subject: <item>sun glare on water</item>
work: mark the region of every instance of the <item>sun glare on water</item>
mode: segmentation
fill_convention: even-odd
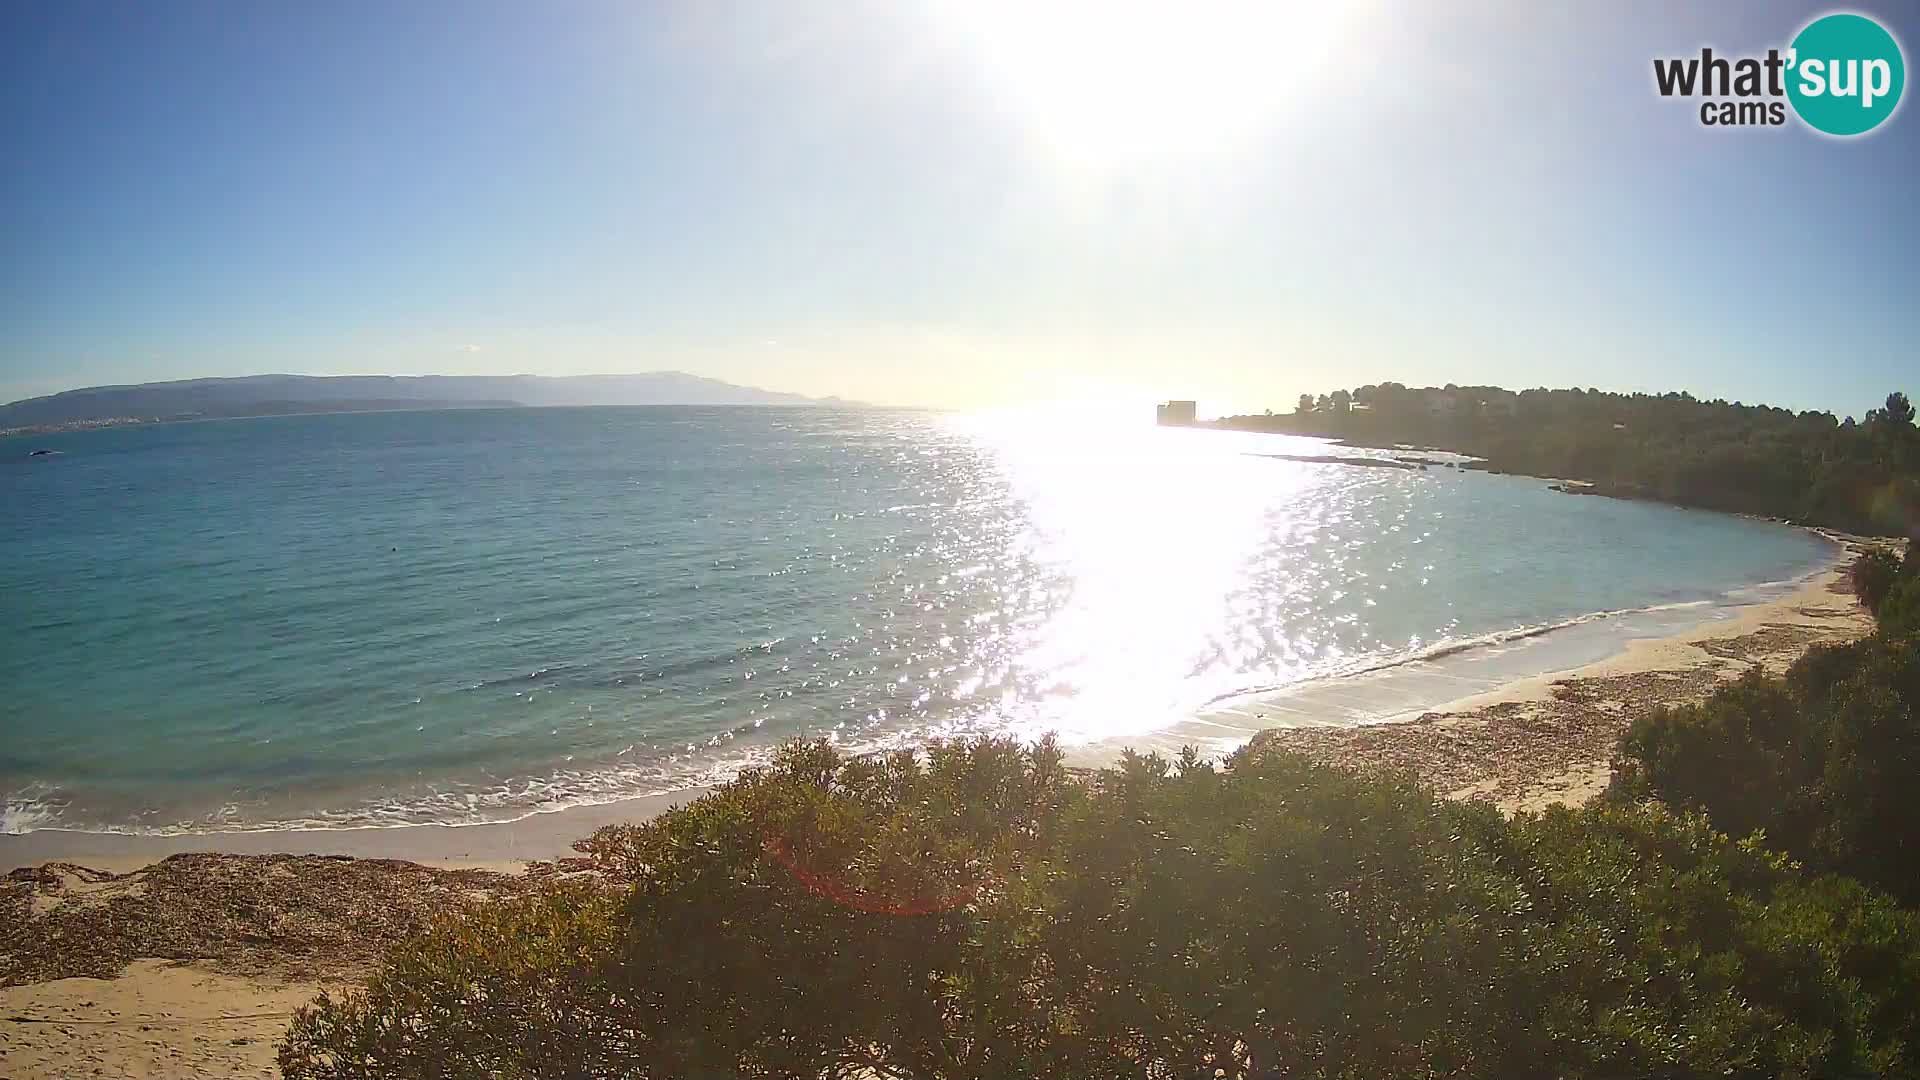
[[[1229,155],[1244,150],[1281,124],[1344,48],[1362,5],[1263,3],[1252,0],[1192,0],[1182,3],[1147,0],[1061,0],[1026,4],[1003,0],[942,0],[936,9],[941,31],[976,54],[990,90],[1045,150],[1080,166],[1111,166],[1198,155]]]
[[[1161,428],[1141,423],[1142,405],[1086,401],[1076,406],[1035,407],[957,417],[954,422],[990,451],[1025,522],[1024,534],[1013,547],[1061,591],[1047,620],[1014,634],[1015,662],[1044,700],[1034,712],[1006,711],[1000,719],[1025,738],[1051,731],[1070,744],[1155,730],[1242,681],[1253,658],[1240,653],[1234,605],[1276,530],[1287,532],[1288,505],[1309,474],[1248,456],[1229,433]]]

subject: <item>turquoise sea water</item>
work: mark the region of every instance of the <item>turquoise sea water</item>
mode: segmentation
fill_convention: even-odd
[[[1828,557],[1822,541],[1782,526],[1653,505],[1552,494],[1541,481],[1436,468],[1418,473],[1283,461],[1256,454],[1329,451],[1307,441],[1033,415],[957,416],[881,410],[606,408],[313,416],[139,427],[0,440],[0,778],[7,832],[49,827],[151,831],[497,820],[560,806],[680,788],[722,777],[791,735],[823,735],[857,748],[971,733],[1052,731],[1081,744],[1159,730],[1226,696],[1346,673],[1594,614],[1718,600],[1733,589],[1802,575]]]

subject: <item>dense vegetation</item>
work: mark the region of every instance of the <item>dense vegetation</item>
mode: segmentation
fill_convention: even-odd
[[[1477,456],[1493,471],[1588,481],[1601,493],[1650,498],[1698,507],[1779,517],[1866,534],[1908,536],[1920,533],[1920,433],[1916,432],[1914,407],[1904,394],[1894,393],[1859,421],[1826,413],[1694,399],[1690,394],[1619,394],[1577,389],[1512,391],[1484,386],[1413,389],[1391,382],[1315,397],[1302,395],[1294,413],[1228,417],[1222,426],[1341,438],[1363,445],[1428,445]]]
[[[295,1019],[280,1060],[288,1077],[1103,1077],[1834,1077],[1912,1074],[1920,1062],[1920,918],[1852,880],[1808,876],[1757,843],[1732,841],[1701,816],[1626,804],[1507,821],[1485,806],[1449,803],[1396,779],[1364,779],[1284,754],[1235,756],[1221,767],[1138,757],[1086,784],[1068,776],[1054,747],[985,742],[875,759],[845,759],[823,744],[789,746],[774,764],[647,825],[605,829],[582,847],[614,884],[567,884],[455,918],[400,950],[363,992],[321,1002]]]
[[[1902,560],[1878,551],[1854,564],[1853,582],[1862,602],[1877,614],[1878,630],[1864,641],[1813,649],[1779,678],[1754,671],[1697,705],[1657,710],[1632,724],[1615,761],[1615,794],[1629,799],[1653,795],[1673,806],[1705,811],[1717,826],[1738,835],[1762,833],[1766,842],[1817,869],[1847,874],[1890,891],[1910,905],[1920,905],[1920,651],[1920,545],[1914,545]]]

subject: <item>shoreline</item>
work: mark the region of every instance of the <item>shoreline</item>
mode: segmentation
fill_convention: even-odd
[[[401,860],[439,868],[474,868],[516,873],[524,863],[573,857],[571,844],[605,825],[648,820],[706,794],[712,788],[696,787],[673,792],[538,812],[511,821],[462,824],[416,824],[335,829],[299,829],[188,833],[157,835],[44,829],[0,836],[0,874],[49,862],[76,863],[123,875],[175,854],[204,853],[243,855],[287,854]]]
[[[1749,585],[1740,590],[1779,589],[1779,596],[1745,603],[1705,601],[1591,615],[1539,631],[1520,631],[1488,648],[1471,648],[1216,701],[1184,720],[1161,729],[1067,747],[1067,762],[1089,770],[1116,763],[1125,748],[1174,756],[1188,744],[1215,758],[1251,743],[1284,744],[1345,764],[1365,765],[1385,750],[1356,750],[1438,715],[1452,715],[1540,695],[1555,682],[1647,655],[1648,646],[1735,635],[1746,623],[1781,618],[1783,609],[1806,604],[1804,593],[1829,589],[1868,540],[1806,527],[1832,547],[1826,563],[1793,579]],[[54,861],[125,875],[171,855],[188,853],[320,855],[402,860],[440,868],[481,868],[511,873],[527,862],[568,858],[573,843],[605,825],[646,821],[712,790],[706,786],[540,811],[507,821],[149,834],[58,829],[0,834],[0,874]],[[1645,622],[1650,632],[1633,635],[1635,619]],[[1847,604],[1870,626],[1847,593]]]
[[[1632,721],[1652,708],[1697,702],[1751,669],[1779,673],[1815,645],[1853,641],[1873,631],[1873,617],[1856,601],[1846,575],[1853,558],[1877,541],[1814,530],[1837,545],[1834,561],[1776,599],[1735,608],[1731,617],[1702,622],[1671,635],[1633,639],[1613,655],[1573,667],[1510,680],[1410,716],[1354,727],[1274,727],[1255,733],[1249,744],[1256,750],[1296,751],[1322,762],[1364,770],[1385,769],[1411,775],[1446,798],[1491,802],[1504,813],[1538,812],[1554,805],[1580,805],[1601,793],[1610,781],[1613,749]]]
[[[1312,750],[1383,737],[1438,714],[1459,714],[1517,696],[1536,697],[1557,682],[1644,663],[1657,670],[1671,659],[1671,652],[1649,652],[1711,639],[1739,637],[1753,626],[1795,617],[1794,610],[1844,592],[1848,617],[1835,612],[1835,639],[1868,633],[1872,619],[1855,605],[1845,579],[1847,567],[1864,547],[1886,542],[1800,526],[1830,546],[1822,562],[1790,578],[1744,585],[1713,599],[1675,602],[1619,611],[1591,613],[1548,626],[1518,629],[1462,643],[1443,643],[1424,654],[1357,671],[1218,699],[1184,720],[1155,731],[1068,748],[1069,764],[1090,768],[1115,762],[1125,748],[1175,757],[1189,744],[1215,759],[1256,742],[1289,744]],[[1341,763],[1361,764],[1342,752]]]

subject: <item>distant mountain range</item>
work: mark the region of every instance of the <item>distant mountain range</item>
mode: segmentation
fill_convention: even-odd
[[[337,376],[265,375],[84,388],[0,405],[0,430],[78,424],[270,415],[277,414],[453,408],[578,406],[589,405],[854,405],[837,398],[814,398],[747,387],[675,371],[623,375],[549,376]]]

